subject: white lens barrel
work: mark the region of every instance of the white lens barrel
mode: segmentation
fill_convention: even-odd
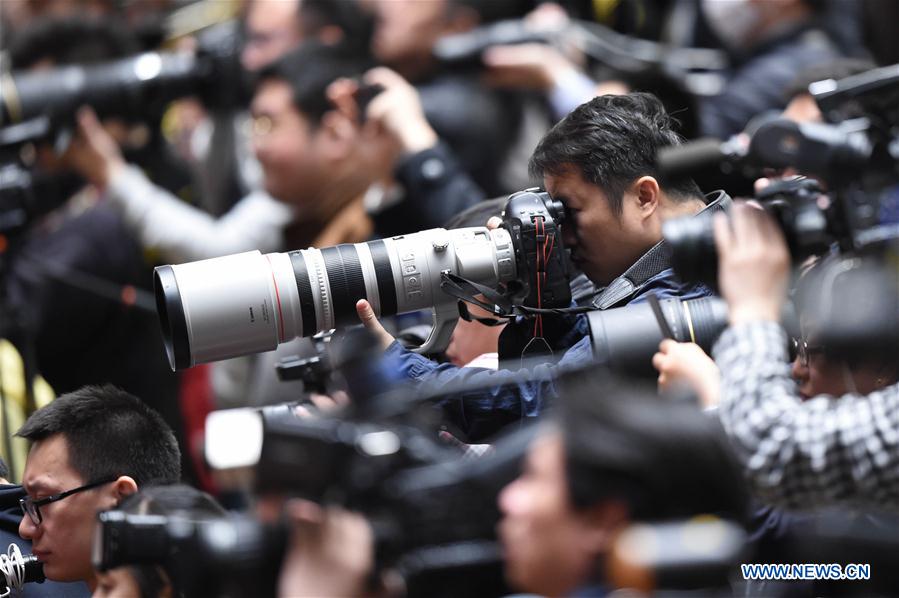
[[[514,250],[509,233],[503,229],[490,231],[482,226],[455,230],[436,229],[365,243],[263,255],[257,251],[155,269],[156,298],[168,355],[173,369],[275,349],[278,344],[302,336],[359,323],[354,304],[361,298],[368,299],[379,317],[432,308],[445,314],[457,299],[441,291],[441,273],[450,272],[484,285],[495,287],[516,277]]]
[[[282,272],[276,275],[272,267],[280,262],[275,253],[272,261],[257,250],[236,255],[165,267],[157,269],[157,305],[161,312],[169,357],[173,367],[179,369],[197,364],[275,349],[282,339],[296,337],[295,327],[288,333],[284,328],[286,322],[295,322],[296,282],[284,276],[292,273],[289,262],[280,265]],[[173,308],[174,296],[180,301],[181,313]],[[187,352],[178,349],[187,342]],[[290,317],[283,318],[285,307]]]

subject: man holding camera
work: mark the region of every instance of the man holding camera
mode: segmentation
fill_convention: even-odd
[[[693,180],[668,183],[660,181],[654,158],[659,148],[682,142],[660,102],[650,94],[637,93],[624,96],[601,96],[581,105],[549,132],[535,149],[530,166],[534,175],[542,177],[548,194],[565,206],[566,220],[562,227],[565,244],[571,249],[573,262],[595,286],[596,292],[589,302],[595,309],[607,309],[645,300],[648,295],[689,299],[712,294],[703,284],[680,282],[669,266],[669,253],[662,239],[662,223],[668,219],[724,207],[731,201],[723,191],[709,197],[709,206]],[[368,302],[360,301],[356,308],[364,324],[379,336],[389,358],[396,359],[398,369],[409,378],[444,386],[465,380],[469,383],[482,382],[484,390],[466,393],[443,401],[444,411],[472,438],[483,438],[524,416],[537,416],[555,394],[553,383],[540,372],[525,374],[507,371],[481,372],[436,364],[402,349],[378,323]],[[576,367],[594,360],[586,320],[582,315],[552,341],[552,350],[563,353],[559,367]],[[544,381],[526,380],[537,376]]]
[[[515,589],[544,596],[601,596],[614,587],[609,564],[621,532],[636,522],[672,521],[710,514],[739,521],[745,516],[746,496],[741,470],[720,428],[712,420],[699,416],[694,406],[657,400],[649,387],[646,394],[635,393],[632,383],[600,375],[581,375],[563,391],[555,414],[530,445],[521,474],[500,493],[498,503],[503,516],[497,529],[504,548],[506,579]],[[596,397],[596,388],[603,388],[603,396]]]
[[[90,386],[62,396],[33,414],[16,434],[32,442],[23,477],[23,486],[27,495],[20,501],[23,515],[19,528],[20,536],[32,542],[33,553],[43,564],[46,578],[56,581],[85,581],[93,591],[97,580],[91,562],[91,545],[97,512],[114,507],[125,497],[136,492],[139,486],[173,484],[180,479],[180,451],[173,433],[158,414],[134,396],[112,386]]]

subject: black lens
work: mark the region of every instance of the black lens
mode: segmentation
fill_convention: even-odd
[[[170,365],[173,370],[183,369],[191,366],[190,349],[187,324],[180,292],[174,272],[171,266],[167,265],[155,268],[154,275],[154,287],[157,312],[160,318],[164,343]]]
[[[716,287],[717,280],[718,260],[711,215],[703,213],[699,215],[669,220],[663,224],[663,235],[672,253],[672,266],[678,276],[683,280],[704,282]]]
[[[367,297],[363,274],[356,248],[349,244],[345,244],[320,250],[326,269],[331,291],[331,296],[335,327],[344,327],[358,322],[355,310],[355,304],[359,299]]]
[[[657,375],[650,362],[663,337],[658,321],[649,304],[640,303],[615,309],[587,313],[595,358],[600,362],[606,364],[620,372],[636,376],[651,377]],[[727,320],[726,304],[719,297],[710,297],[686,301],[674,298],[660,301],[661,310],[676,340],[680,342],[695,342],[708,352],[714,342],[726,326]]]

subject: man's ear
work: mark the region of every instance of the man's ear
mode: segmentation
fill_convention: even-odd
[[[629,509],[624,501],[613,499],[607,499],[580,511],[580,517],[582,521],[584,532],[582,536],[583,549],[595,556],[602,555],[611,550],[614,540],[622,529],[630,523]]]
[[[638,178],[632,186],[633,193],[636,196],[639,213],[645,218],[653,214],[658,208],[661,194],[660,187],[657,180],[653,177],[648,175]]]
[[[113,484],[113,489],[116,495],[117,502],[119,502],[128,496],[137,492],[138,490],[138,486],[135,480],[129,476],[120,476]]]

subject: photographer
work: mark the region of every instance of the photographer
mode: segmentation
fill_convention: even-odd
[[[895,507],[899,498],[897,447],[899,423],[899,385],[893,385],[862,395],[871,386],[848,393],[848,388],[826,389],[844,393],[837,398],[828,394],[813,396],[802,402],[787,365],[787,336],[778,322],[788,283],[790,259],[781,231],[765,212],[745,206],[737,207],[730,225],[721,218],[715,222],[721,293],[728,303],[730,323],[712,352],[721,370],[721,392],[720,417],[744,464],[755,492],[765,501],[788,507],[803,507],[848,502]]]
[[[669,185],[658,180],[654,155],[659,147],[681,143],[659,101],[650,94],[633,94],[625,96],[601,96],[579,107],[544,136],[530,160],[533,173],[543,177],[548,194],[565,205],[567,221],[562,225],[565,245],[571,249],[572,261],[598,289],[590,304],[597,309],[606,309],[644,300],[649,293],[664,297],[698,298],[712,293],[702,284],[680,282],[669,267],[667,249],[660,233],[663,220],[726,207],[730,200],[722,191],[709,197],[709,206],[692,180]],[[488,436],[506,424],[538,415],[555,395],[553,382],[522,381],[514,371],[488,372],[434,364],[423,357],[403,350],[381,327],[367,302],[357,304],[360,319],[375,333],[400,372],[408,378],[441,386],[464,380],[482,381],[489,390],[453,396],[441,402],[446,414],[473,439]],[[585,317],[560,323],[557,338],[549,339],[552,350],[564,354],[558,364],[564,368],[592,362],[593,358]],[[532,323],[521,323],[506,328],[518,328],[520,337],[530,339]]]
[[[112,386],[84,388],[60,397],[31,416],[16,434],[32,442],[23,477],[23,485],[27,495],[20,501],[23,513],[19,528],[20,536],[31,541],[34,554],[43,562],[45,575],[55,581],[85,581],[92,590],[96,588],[97,580],[91,561],[90,549],[96,513],[112,507],[144,485],[173,484],[180,479],[180,452],[173,433],[158,414],[135,397]]]
[[[532,443],[521,475],[503,490],[498,500],[503,516],[498,530],[506,553],[506,577],[518,590],[541,595],[603,595],[611,589],[608,577],[610,555],[617,535],[631,523],[668,520],[710,514],[742,520],[746,502],[739,466],[719,428],[691,407],[636,393],[632,385],[606,376],[589,376],[561,396],[554,419]],[[602,397],[596,396],[597,387],[603,390]]]
[[[175,484],[170,486],[157,486],[142,490],[125,498],[115,509],[124,513],[142,515],[176,515],[189,518],[193,522],[208,520],[225,516],[226,512],[212,497],[189,486]],[[182,590],[174,585],[169,572],[163,566],[143,565],[132,565],[112,569],[97,573],[97,586],[93,594],[94,598],[114,598],[118,596],[130,596],[134,598],[176,598],[186,595]]]

